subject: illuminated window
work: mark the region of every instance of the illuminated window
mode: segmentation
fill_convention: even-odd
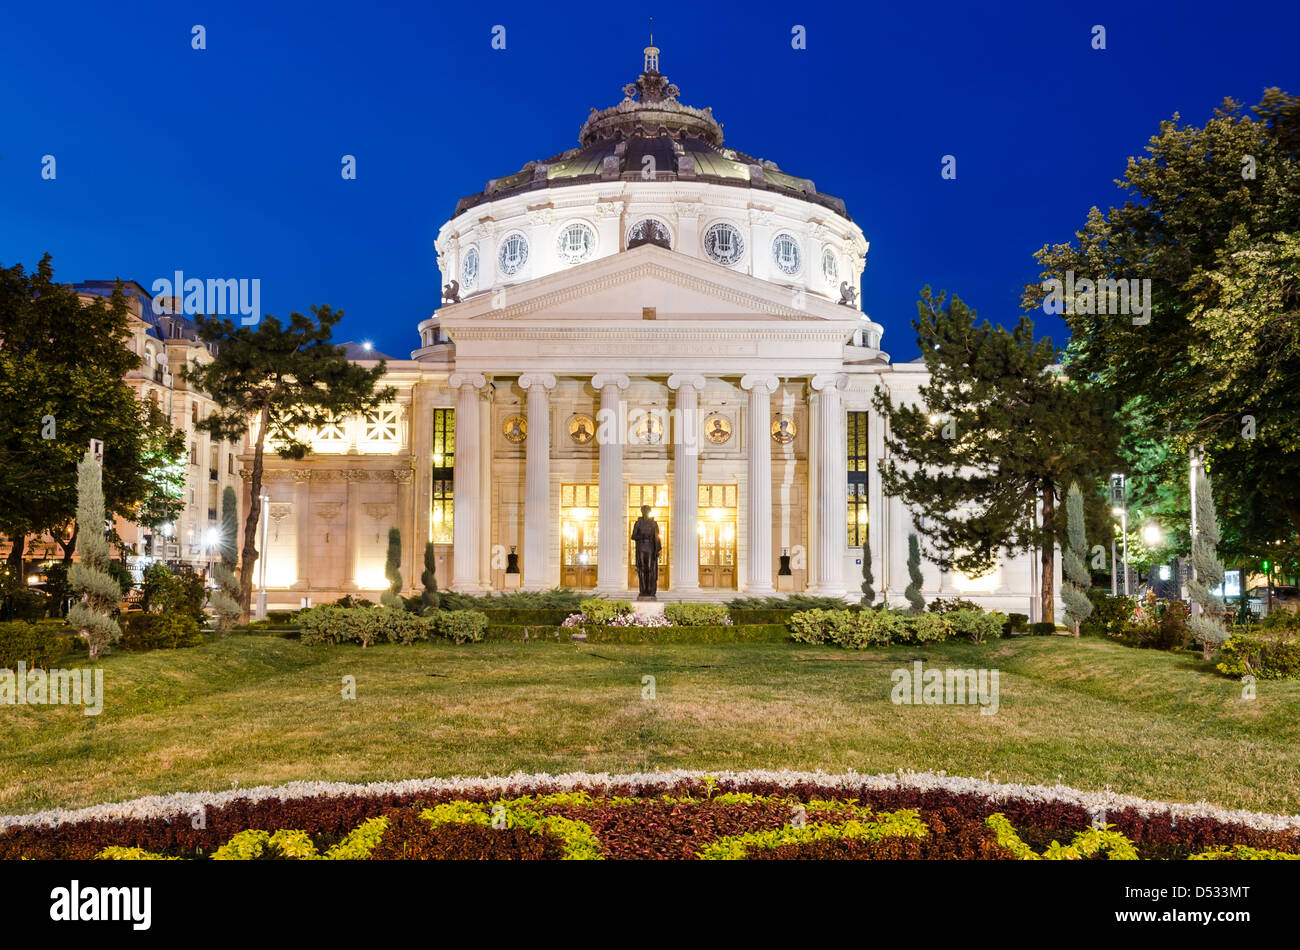
[[[365,440],[373,442],[396,443],[399,437],[398,430],[399,423],[397,406],[379,409],[366,415]]]
[[[847,542],[849,547],[860,547],[867,542],[869,521],[868,492],[868,411],[849,411],[847,416]]]
[[[455,439],[455,411],[451,409],[433,409],[433,446],[431,502],[431,540],[438,543],[451,543],[453,539],[453,482]]]
[[[337,417],[333,417],[318,429],[315,437],[316,441],[330,443],[342,443],[346,441],[346,435],[344,429],[344,419]]]

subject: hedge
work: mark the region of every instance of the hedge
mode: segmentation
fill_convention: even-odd
[[[129,612],[120,615],[119,621],[122,631],[121,646],[128,651],[143,652],[158,649],[174,649],[198,646],[204,642],[198,623],[191,617],[177,613],[161,613]]]
[[[1275,633],[1247,633],[1233,635],[1223,643],[1221,661],[1217,667],[1219,671],[1230,676],[1252,675],[1258,679],[1300,679],[1300,637],[1286,631]]]
[[[754,642],[775,643],[789,641],[789,632],[785,624],[752,624],[721,626],[610,627],[587,624],[584,628],[590,642],[625,643],[737,643]],[[547,625],[529,626],[525,625],[491,624],[486,629],[484,640],[495,641],[523,642],[526,632],[529,640],[557,640],[567,643],[574,629]]]
[[[60,635],[60,631],[68,629],[62,620],[50,620],[31,622],[19,620],[0,623],[0,669],[16,669],[18,663],[23,662],[27,668],[48,668],[61,657],[70,651],[72,638]]]
[[[439,636],[461,643],[481,640],[488,620],[481,612],[472,610],[442,611],[424,617],[401,609],[386,607],[343,607],[324,605],[302,611],[298,615],[301,631],[301,642],[307,645],[336,644],[355,641],[363,646],[383,642],[410,643]]]
[[[713,626],[730,625],[729,611],[723,604],[682,602],[680,603],[669,603],[664,606],[665,618],[674,624],[686,626]]]
[[[487,617],[489,624],[501,624],[528,625],[537,624],[558,626],[571,614],[576,611],[560,608],[487,608],[478,610]]]

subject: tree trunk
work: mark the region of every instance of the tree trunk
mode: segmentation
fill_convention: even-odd
[[[14,576],[20,578],[23,576],[23,569],[26,535],[20,535],[11,538],[11,550],[8,555],[7,559]]]
[[[240,603],[242,611],[241,622],[246,624],[250,621],[253,569],[259,555],[256,548],[256,534],[261,512],[260,496],[262,487],[264,446],[269,415],[269,404],[263,407],[254,454],[249,493],[250,505],[245,521],[243,546],[241,554],[240,577]]]
[[[57,542],[63,550],[63,555],[62,560],[69,566],[72,562],[73,556],[75,552],[77,536],[79,531],[79,525],[73,520],[71,537],[65,541],[62,533],[57,536]]]
[[[1055,498],[1053,489],[1049,487],[1043,492],[1042,501],[1043,534],[1040,542],[1041,580],[1040,592],[1042,609],[1040,621],[1054,623],[1055,612],[1054,597],[1054,545],[1051,527],[1055,513]]]

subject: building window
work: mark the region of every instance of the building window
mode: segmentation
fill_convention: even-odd
[[[397,443],[399,438],[399,424],[397,407],[380,408],[366,415],[365,435],[366,441],[392,444]]]
[[[228,453],[227,456],[228,463],[227,470],[228,474],[233,475],[235,471],[234,468],[234,458],[233,453]]]
[[[192,422],[195,426],[200,422],[199,413],[199,407],[197,403],[193,403],[191,410],[191,416]]]
[[[455,443],[455,409],[433,409],[433,429],[431,507],[431,540],[437,543],[451,543],[453,539],[454,507],[453,496],[453,482]]]
[[[595,233],[589,226],[583,223],[573,223],[564,228],[560,233],[557,243],[557,253],[560,259],[566,263],[572,264],[584,261],[590,257],[594,247],[596,238]]]
[[[867,543],[869,522],[868,487],[868,411],[849,411],[847,415],[847,538],[849,547],[860,547]]]
[[[772,246],[773,261],[781,272],[788,275],[793,275],[799,272],[801,265],[801,254],[798,241],[792,234],[782,232],[774,238]]]
[[[479,271],[479,254],[476,247],[470,246],[466,252],[462,262],[461,273],[462,290],[470,291],[477,287]]]
[[[506,237],[501,244],[498,256],[498,261],[501,272],[506,276],[514,276],[522,269],[528,258],[528,244],[522,234],[515,233]]]
[[[709,227],[704,236],[704,247],[707,254],[713,261],[726,266],[733,265],[741,259],[744,251],[744,241],[738,229],[727,223],[718,223]]]
[[[347,438],[344,428],[345,420],[340,417],[332,416],[327,422],[318,428],[315,434],[315,441],[325,443],[336,446],[346,442]]]

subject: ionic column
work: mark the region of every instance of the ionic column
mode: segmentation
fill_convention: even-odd
[[[840,391],[847,385],[847,377],[841,374],[819,374],[812,379],[810,386],[819,393],[818,417],[818,495],[817,502],[818,594],[825,596],[843,596],[845,592],[843,576],[843,560],[847,541],[846,524],[847,510],[844,418],[841,409]]]
[[[748,485],[746,519],[747,554],[746,577],[746,592],[755,595],[773,594],[772,509],[772,489],[770,427],[771,414],[770,403],[771,394],[779,384],[777,377],[770,375],[744,375],[740,382],[742,388],[749,391],[747,442]]]
[[[556,386],[555,375],[534,373],[519,376],[519,385],[527,394],[527,423],[525,487],[523,573],[522,590],[547,590],[547,541],[550,525],[549,511],[551,438],[550,427],[549,391]]]
[[[479,575],[479,517],[478,513],[479,475],[479,390],[486,386],[486,376],[476,373],[459,373],[449,376],[448,385],[457,392],[455,453],[454,460],[453,555],[453,590],[460,592],[476,592],[480,590]]]
[[[294,505],[296,520],[297,541],[296,545],[297,551],[296,579],[292,589],[305,590],[310,588],[309,569],[311,554],[309,508],[311,469],[295,469],[294,474],[295,481],[294,498]]]
[[[672,543],[670,551],[671,586],[675,592],[696,591],[699,587],[698,523],[698,463],[699,441],[698,397],[705,384],[704,376],[674,373],[667,380],[668,387],[677,392],[678,432],[674,432],[674,487],[671,503],[671,525]]]
[[[627,535],[623,493],[623,436],[620,407],[621,394],[630,384],[628,377],[622,374],[598,374],[592,378],[592,385],[600,394],[600,408],[597,426],[597,437],[599,444],[599,503],[597,589],[603,592],[622,593],[627,589],[626,543]]]

